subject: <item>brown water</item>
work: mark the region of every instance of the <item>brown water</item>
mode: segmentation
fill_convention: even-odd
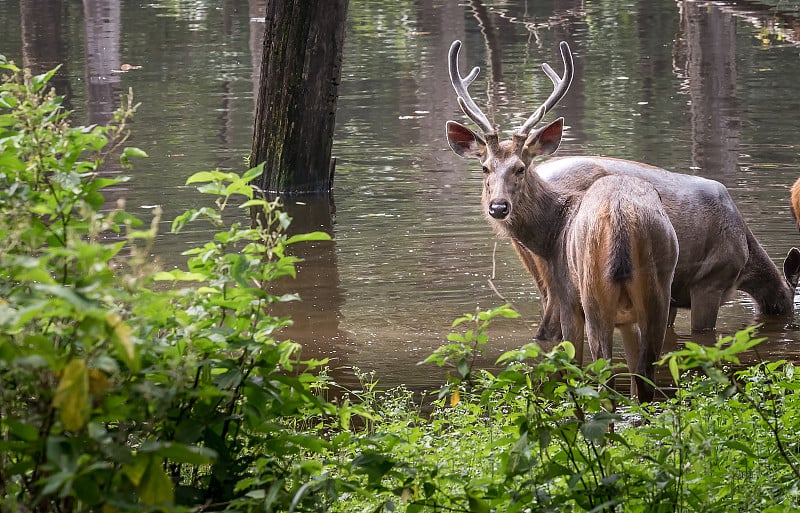
[[[334,367],[354,366],[376,371],[383,385],[437,386],[440,371],[415,365],[444,341],[454,317],[511,301],[524,316],[496,325],[486,361],[531,339],[539,316],[537,295],[507,242],[496,242],[479,210],[480,169],[451,152],[443,136],[446,119],[463,120],[447,76],[446,55],[452,39],[462,39],[462,69],[478,64],[484,70],[472,87],[473,95],[504,129],[513,130],[551,90],[538,65],[547,60],[559,69],[557,41],[568,40],[576,58],[576,80],[556,114],[565,116],[570,131],[558,154],[598,154],[639,160],[677,171],[716,178],[728,186],[756,236],[777,263],[800,238],[788,208],[788,187],[800,173],[800,50],[791,7],[778,14],[758,10],[758,3],[718,3],[660,0],[583,2],[579,0],[468,2],[463,6],[449,0],[352,0],[334,150],[338,163],[332,216],[327,205],[294,205],[291,210],[301,229],[328,229],[336,240],[306,247],[296,286],[305,300],[291,309],[296,324],[291,333],[309,354],[330,356]],[[168,234],[170,221],[185,209],[208,203],[208,199],[182,184],[191,173],[216,167],[240,171],[251,144],[254,82],[253,63],[258,59],[263,1],[154,1],[144,4],[103,0],[67,1],[0,0],[0,54],[42,69],[64,61],[58,87],[68,98],[78,123],[103,122],[129,86],[142,104],[134,121],[132,143],[151,155],[137,162],[128,187],[113,194],[126,199],[129,209],[147,218],[155,204],[166,210],[156,251],[165,267],[182,266],[181,252],[209,235],[201,227],[179,236]],[[783,323],[769,323],[761,331],[768,339],[758,357],[799,359],[800,331]],[[727,335],[753,322],[752,304],[739,296],[721,310],[718,332]],[[688,316],[682,311],[675,326],[679,341],[688,338]],[[143,67],[126,73],[115,72],[124,63]],[[504,300],[487,284],[491,275]]]

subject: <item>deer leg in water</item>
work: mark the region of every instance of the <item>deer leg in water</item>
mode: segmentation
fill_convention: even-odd
[[[724,299],[723,292],[718,289],[709,289],[695,288],[691,290],[691,320],[692,332],[704,332],[713,331],[715,327],[719,309]]]
[[[560,319],[560,306],[555,297],[542,298],[542,319],[535,336],[539,340],[551,342],[559,342],[562,338]]]
[[[636,373],[640,358],[641,334],[638,325],[633,323],[623,324],[618,326],[621,332],[624,346],[624,350],[627,367],[631,374]],[[631,375],[630,391],[631,397],[635,397],[637,393],[636,379]]]
[[[560,309],[563,340],[571,342],[575,348],[575,357],[576,361],[579,366],[583,366],[584,342],[584,334],[585,322],[583,312],[579,303],[571,305],[562,305],[566,307]]]
[[[669,311],[668,326],[674,326],[674,323],[676,318],[677,312],[677,308],[672,306],[670,306]]]
[[[646,322],[641,324],[640,349],[635,369],[638,376],[634,379],[637,391],[637,396],[640,402],[649,402],[653,400],[655,393],[655,388],[649,382],[655,382],[654,362],[658,359],[663,348],[670,314],[668,302],[664,295],[651,290],[647,302],[649,303]],[[650,381],[647,382],[641,378],[645,378]]]
[[[587,314],[586,323],[586,335],[590,349],[593,362],[602,357],[611,365],[613,354],[613,341],[614,329],[613,316],[599,310],[604,307],[601,305],[595,305],[590,301],[586,301],[586,310]],[[614,380],[613,377],[609,383],[609,387],[614,388]]]

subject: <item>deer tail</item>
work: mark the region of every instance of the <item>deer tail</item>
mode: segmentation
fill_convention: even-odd
[[[628,281],[633,277],[633,263],[631,237],[628,228],[624,222],[617,224],[613,230],[607,269],[609,278],[612,282],[621,283]]]

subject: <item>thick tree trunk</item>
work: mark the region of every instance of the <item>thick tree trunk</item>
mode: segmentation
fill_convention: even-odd
[[[326,192],[331,190],[333,177],[331,156],[338,86],[340,81],[347,6],[349,0],[268,0],[266,4],[265,31],[252,151],[250,161],[252,167],[264,161],[264,172],[259,184],[265,192],[285,194]]]
[[[121,7],[119,1],[111,0],[84,0],[85,39],[86,59],[86,84],[88,91],[88,120],[90,124],[107,124],[113,120],[113,115],[119,104],[122,91],[120,74],[113,71],[121,68],[120,48],[121,22]]]
[[[55,88],[57,94],[64,96],[66,108],[71,109],[72,92],[69,80],[67,52],[68,45],[65,43],[64,30],[68,11],[68,6],[64,4],[63,0],[22,0],[19,2],[22,40],[22,67],[31,69],[32,74],[40,74],[50,70],[61,64],[61,67],[49,84]]]

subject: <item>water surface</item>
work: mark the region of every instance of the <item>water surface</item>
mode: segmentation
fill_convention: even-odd
[[[792,25],[796,11],[769,12],[748,1],[746,5],[666,0],[640,1],[517,0],[457,3],[446,0],[351,0],[334,153],[338,160],[333,206],[309,201],[291,208],[299,228],[330,230],[335,241],[307,246],[295,285],[305,300],[290,310],[297,323],[290,333],[309,355],[330,356],[334,367],[356,366],[377,372],[383,385],[437,386],[440,371],[415,365],[444,341],[454,317],[511,301],[523,318],[497,324],[485,361],[532,339],[539,316],[537,294],[507,242],[497,242],[480,212],[480,167],[453,154],[443,135],[447,119],[464,120],[449,82],[445,60],[452,39],[462,39],[462,69],[478,64],[483,71],[471,88],[474,99],[508,132],[517,127],[550,92],[550,83],[537,66],[546,60],[559,70],[558,41],[568,40],[575,56],[577,78],[555,115],[564,115],[569,129],[559,154],[597,154],[643,161],[680,172],[715,178],[728,186],[749,225],[776,263],[800,238],[788,208],[788,188],[798,175],[800,50]],[[131,87],[140,106],[134,122],[131,142],[151,155],[137,162],[128,186],[112,193],[145,219],[158,204],[165,212],[155,252],[166,268],[184,265],[180,253],[209,236],[201,226],[178,236],[169,233],[170,220],[186,209],[208,204],[209,199],[182,184],[192,172],[214,168],[242,171],[252,138],[253,93],[263,25],[263,1],[118,3],[98,0],[48,2],[0,0],[0,53],[40,70],[64,62],[56,87],[66,96],[78,123],[106,122],[122,93]],[[800,335],[793,325],[769,323],[760,331],[771,339],[760,349],[759,357],[797,359]],[[740,295],[720,311],[718,334],[729,334],[753,322],[752,304]],[[678,340],[688,339],[688,317],[684,311],[675,323]],[[142,68],[120,73],[123,63]],[[488,286],[491,276],[502,299]]]

